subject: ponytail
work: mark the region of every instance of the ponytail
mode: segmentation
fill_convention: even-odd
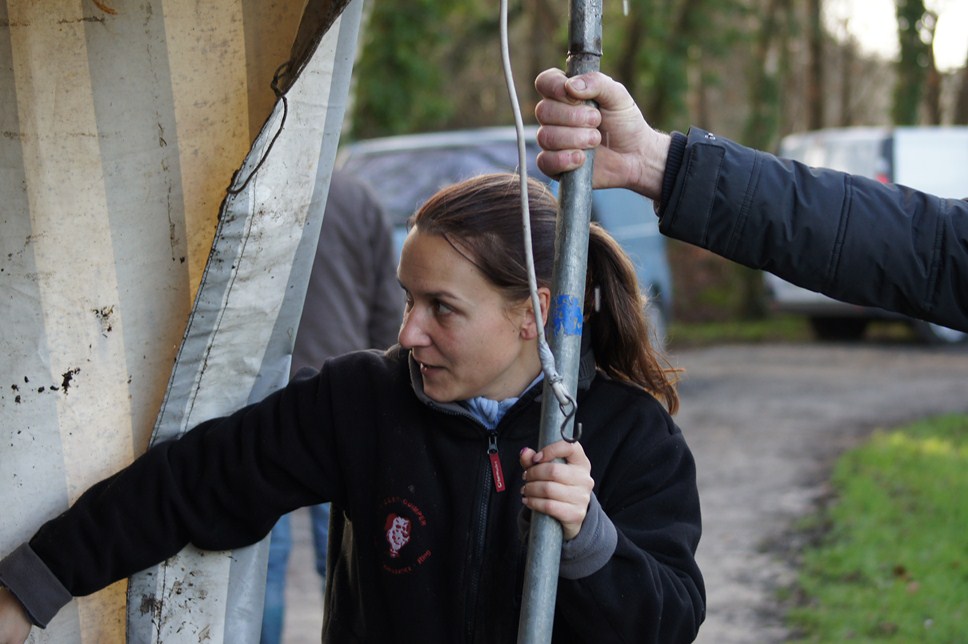
[[[678,410],[679,400],[676,386],[679,371],[671,366],[665,356],[656,346],[654,332],[645,312],[647,300],[640,290],[634,266],[620,245],[597,224],[592,223],[590,231],[588,263],[585,294],[586,328],[590,333],[597,366],[612,378],[640,386],[665,402],[671,414]]]

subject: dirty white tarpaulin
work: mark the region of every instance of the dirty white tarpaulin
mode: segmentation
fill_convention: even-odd
[[[161,0],[132,5],[106,2],[8,0],[0,3],[0,132],[0,307],[0,372],[4,381],[0,390],[0,557],[31,536],[43,521],[61,512],[90,484],[126,464],[146,447],[157,416],[159,437],[237,407],[280,384],[323,209],[309,206],[325,194],[346,100],[360,14],[358,5],[342,15],[283,85],[288,109],[282,129],[283,104],[268,90],[272,72],[289,54],[304,10],[343,3]],[[133,641],[189,641],[190,634],[213,641],[246,641],[225,631],[225,621],[257,633],[262,586],[242,584],[228,554],[223,554],[169,563],[153,592],[139,586],[130,633]],[[63,643],[124,641],[125,581],[66,607],[45,631],[35,629],[31,641]],[[206,597],[175,625],[180,575],[206,575]],[[174,370],[172,365],[191,310],[191,326]],[[217,221],[220,235],[207,264]],[[291,270],[298,250],[305,266]],[[261,131],[248,157],[256,122]],[[229,181],[238,194],[225,195]]]
[[[274,112],[232,184],[221,214],[219,228],[152,441],[173,438],[203,421],[263,398],[288,380],[291,352],[319,231],[347,96],[362,0],[356,0],[327,33],[316,52]],[[266,568],[265,549],[250,548],[229,553],[207,553],[190,547],[162,565],[133,577],[128,595],[128,642],[217,641],[242,642],[258,640]],[[310,208],[309,198],[316,192],[318,207]],[[302,262],[296,275],[296,254],[299,249]]]

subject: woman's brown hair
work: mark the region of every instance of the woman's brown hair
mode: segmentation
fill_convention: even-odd
[[[597,367],[613,378],[640,386],[664,401],[672,414],[678,409],[677,373],[652,341],[653,331],[645,312],[646,300],[640,289],[634,266],[620,245],[599,225],[593,223],[590,228],[585,300],[585,332],[589,332]],[[442,236],[512,302],[524,301],[530,295],[520,208],[520,179],[516,174],[484,174],[444,188],[430,198],[410,219],[410,225],[418,227],[421,232]],[[528,189],[533,258],[538,286],[551,288],[558,207],[556,199],[546,185],[530,178]]]

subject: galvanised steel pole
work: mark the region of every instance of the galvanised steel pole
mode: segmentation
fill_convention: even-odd
[[[588,248],[588,235],[591,211],[593,153],[589,152],[584,166],[561,177],[560,189],[560,213],[557,227],[549,342],[558,372],[572,400],[576,400]],[[538,644],[551,642],[562,538],[561,525],[550,516],[535,512],[532,518],[518,638],[519,644]],[[569,30],[569,48],[566,73],[570,76],[599,70],[602,51],[602,0],[571,0]],[[575,435],[573,410],[562,409],[547,380],[544,384],[539,445],[543,447],[562,438],[572,439]]]

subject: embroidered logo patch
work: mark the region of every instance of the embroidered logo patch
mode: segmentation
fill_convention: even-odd
[[[400,549],[410,541],[411,526],[412,524],[410,520],[392,513],[387,517],[386,534],[386,538],[390,548],[389,554],[391,558],[399,558]]]
[[[381,505],[380,512],[383,518],[383,531],[376,541],[376,546],[382,561],[383,569],[392,574],[409,574],[428,560],[431,556],[427,518],[418,506],[408,499],[394,496],[385,498]]]

